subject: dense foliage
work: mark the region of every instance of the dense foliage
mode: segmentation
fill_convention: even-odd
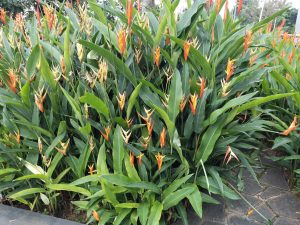
[[[218,194],[230,199],[238,199],[239,195],[231,188],[234,181],[242,188],[242,174],[245,169],[256,179],[254,171],[251,166],[258,158],[259,142],[265,137],[263,133],[278,126],[277,121],[264,120],[267,114],[259,105],[290,96],[296,98],[296,91],[288,89],[280,93],[272,93],[259,98],[261,83],[266,74],[272,74],[278,67],[270,65],[277,56],[266,57],[272,52],[271,47],[257,50],[264,40],[267,46],[268,36],[260,35],[270,21],[283,13],[284,9],[254,25],[244,26],[233,20],[227,8],[224,19],[218,15],[222,6],[227,4],[225,0],[217,2],[196,0],[178,19],[175,13],[179,1],[165,0],[159,10],[142,12],[138,1],[133,5],[132,1],[112,2],[108,5],[97,4],[95,0],[90,0],[88,5],[61,5],[58,11],[49,5],[38,5],[35,18],[24,21],[22,14],[17,14],[14,21],[2,16],[1,38],[0,45],[1,52],[0,65],[1,81],[0,96],[2,135],[0,147],[0,191],[7,199],[18,201],[40,211],[46,207],[48,212],[56,214],[62,201],[70,201],[79,208],[87,212],[88,222],[96,221],[100,224],[167,224],[180,218],[187,224],[186,207],[188,203],[202,218],[202,203],[218,203],[210,194]]]

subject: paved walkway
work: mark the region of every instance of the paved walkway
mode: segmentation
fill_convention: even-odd
[[[250,175],[245,175],[245,189],[242,195],[263,215],[273,223],[269,223],[255,212],[251,210],[250,206],[243,200],[233,201],[225,201],[220,198],[217,199],[222,203],[218,205],[204,205],[204,209],[203,213],[204,217],[201,221],[194,213],[189,213],[189,225],[262,225],[266,224],[275,225],[300,225],[300,195],[289,191],[288,185],[284,177],[281,169],[268,160],[263,160],[264,165],[264,169],[260,169],[256,170],[257,175],[260,182],[260,186]],[[176,225],[181,225],[181,223],[176,223]]]

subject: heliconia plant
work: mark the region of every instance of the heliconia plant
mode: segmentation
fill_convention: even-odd
[[[87,5],[60,5],[60,9],[41,3],[38,7],[35,17],[25,20],[21,14],[1,27],[0,56],[0,71],[1,75],[0,102],[4,132],[0,148],[0,190],[9,199],[15,200],[34,208],[41,209],[46,205],[53,214],[58,208],[57,203],[67,195],[74,205],[87,212],[87,223],[95,221],[99,224],[140,224],[145,225],[170,224],[180,217],[184,224],[188,224],[186,206],[190,205],[198,216],[202,218],[202,203],[218,203],[210,194],[217,194],[233,200],[240,198],[228,185],[238,168],[246,169],[257,180],[251,165],[255,160],[249,153],[259,150],[258,141],[264,137],[261,132],[275,126],[275,122],[267,121],[255,113],[257,107],[271,101],[297,95],[293,92],[282,93],[259,97],[259,87],[265,74],[275,69],[268,65],[274,58],[264,59],[271,52],[266,49],[262,52],[254,51],[262,40],[258,32],[286,9],[280,11],[256,24],[243,27],[228,14],[224,21],[219,14],[226,1],[211,1],[195,0],[191,6],[177,18],[175,11],[180,1],[164,0],[161,8],[148,11],[140,8],[140,1],[112,1],[107,5],[90,0]]]
[[[270,61],[269,66],[274,66],[273,70],[268,72],[264,78],[262,84],[262,94],[266,95],[290,92],[295,92],[295,96],[276,101],[268,106],[269,110],[268,114],[278,125],[275,131],[275,138],[272,136],[273,145],[271,149],[276,151],[280,150],[281,154],[271,156],[271,158],[289,170],[290,174],[289,184],[291,188],[295,188],[299,192],[300,182],[300,170],[299,166],[300,152],[299,148],[297,144],[299,141],[299,129],[298,127],[300,111],[300,97],[299,93],[300,87],[299,73],[300,69],[299,64],[300,57],[299,44],[299,37],[291,35],[284,31],[285,20],[284,20],[272,31],[272,23],[262,32],[268,36],[264,44],[269,48],[274,49],[266,57],[267,59],[273,57],[274,59]]]

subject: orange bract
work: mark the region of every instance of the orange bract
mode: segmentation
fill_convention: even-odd
[[[5,25],[6,23],[6,11],[4,9],[0,9],[0,21],[3,22],[1,23]]]
[[[92,211],[92,215],[97,222],[101,221],[100,220],[99,214],[94,210]]]
[[[198,95],[195,93],[194,95],[190,95],[190,102],[189,100],[191,110],[193,115],[197,114],[196,113],[197,104],[198,100]]]
[[[109,136],[111,129],[110,127],[107,127],[103,130],[105,130],[105,133],[104,133],[100,131],[102,135],[106,141],[109,141]]]
[[[141,165],[142,165],[142,159],[144,155],[144,154],[140,152],[139,156],[135,157],[138,159],[138,164]]]
[[[36,92],[35,97],[35,102],[41,113],[42,112],[43,114],[44,110],[44,106],[43,105],[46,98],[47,92],[47,90],[43,95],[44,89],[43,87],[40,91],[39,89],[39,92]]]
[[[230,60],[230,57],[228,60],[226,71],[225,71],[227,75],[226,78],[226,82],[228,82],[234,72],[234,64],[235,60]]]
[[[16,75],[13,70],[14,69],[9,69],[9,81],[7,82],[11,90],[15,93],[17,92],[16,86],[17,84],[18,79]]]
[[[227,165],[231,160],[233,156],[237,161],[239,161],[238,157],[236,155],[232,150],[230,146],[229,145],[225,155],[223,162],[224,165],[225,160]],[[227,162],[226,160],[227,158]]]
[[[242,9],[243,4],[243,0],[238,0],[238,13],[239,15]]]
[[[166,143],[166,131],[165,127],[164,127],[160,134],[160,146],[161,148],[165,147]]]
[[[296,116],[294,116],[294,118],[292,122],[288,128],[286,130],[282,132],[282,135],[288,136],[292,131],[296,130],[298,122],[298,117]]]
[[[154,53],[154,60],[157,67],[159,67],[160,55],[160,47],[157,47]]]
[[[128,26],[130,27],[131,26],[132,18],[132,0],[128,0],[127,3],[127,12]]]
[[[187,61],[189,55],[190,47],[191,43],[189,41],[185,41],[183,46],[184,52],[184,60]]]
[[[244,52],[246,52],[247,51],[252,40],[252,31],[250,30],[249,32],[248,30],[244,38]]]
[[[157,159],[158,170],[160,171],[162,167],[163,161],[163,160],[165,156],[161,155],[159,152],[155,155],[156,161]]]
[[[121,29],[118,33],[117,35],[118,43],[119,50],[122,56],[124,54],[126,47],[126,31],[123,29]]]
[[[135,157],[133,153],[134,152],[130,152],[130,165],[133,166],[134,166]]]

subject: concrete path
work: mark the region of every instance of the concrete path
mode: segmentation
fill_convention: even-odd
[[[0,204],[0,225],[80,225],[82,224],[66,220],[48,216],[22,209],[12,207]]]
[[[271,223],[262,218],[259,214],[252,210],[248,204],[243,200],[233,201],[224,200],[218,197],[217,199],[222,203],[218,205],[204,205],[203,213],[204,217],[201,221],[192,211],[189,214],[189,225],[262,225],[266,224],[271,225],[300,225],[300,195],[289,191],[288,185],[284,177],[281,169],[268,160],[263,160],[264,164],[264,169],[260,169],[256,171],[260,184],[260,186],[248,173],[245,177],[245,188],[242,194],[262,215],[271,221]],[[176,223],[176,225],[183,225],[180,223]]]

